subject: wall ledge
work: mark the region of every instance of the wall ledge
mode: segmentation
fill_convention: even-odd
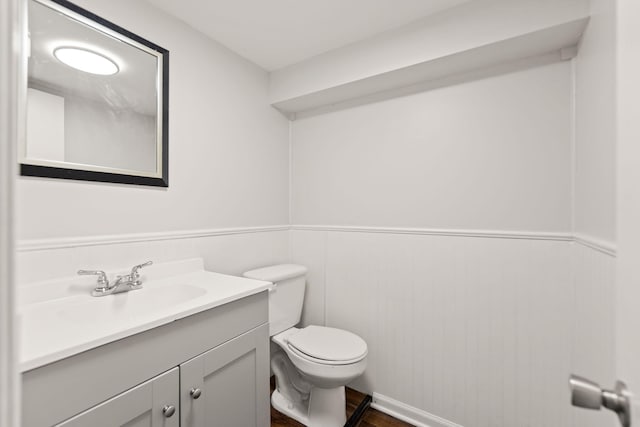
[[[546,0],[529,0],[518,3],[517,7],[507,0],[494,0],[485,4],[467,3],[388,33],[336,49],[270,73],[270,104],[288,116],[291,120],[368,102],[372,96],[376,99],[395,97],[448,85],[485,75],[487,70],[535,57],[552,58],[557,61],[568,60],[577,54],[577,46],[589,20],[588,2],[577,0],[558,2]]]

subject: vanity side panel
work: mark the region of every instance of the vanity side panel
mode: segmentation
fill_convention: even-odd
[[[23,427],[49,426],[58,423],[178,365],[185,361],[250,330],[268,322],[268,295],[266,291],[221,306],[97,348],[27,372],[23,374]]]

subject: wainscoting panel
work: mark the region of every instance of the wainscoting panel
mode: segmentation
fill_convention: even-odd
[[[572,331],[571,368],[574,373],[594,380],[607,387],[612,387],[616,380],[615,371],[614,337],[615,307],[615,296],[616,258],[587,246],[576,243],[572,252],[575,281],[572,319],[573,325]],[[615,427],[619,425],[616,416],[608,411],[591,411],[576,409],[572,411],[572,427]]]
[[[570,406],[567,379],[570,372],[583,373],[609,384],[613,361],[609,339],[613,330],[613,304],[607,291],[612,289],[615,257],[569,241],[333,231],[296,230],[292,231],[292,259],[311,268],[308,288],[313,296],[307,303],[312,312],[304,317],[317,323],[323,305],[326,325],[348,329],[362,336],[369,345],[369,364],[365,375],[351,385],[357,389],[385,396],[415,409],[416,414],[427,413],[466,427],[559,426],[592,427],[611,424],[607,414],[584,413]]]
[[[102,242],[100,237],[94,239],[96,244],[90,244],[92,239],[86,238],[77,246],[63,242],[52,241],[45,244],[39,241],[37,249],[31,242],[22,242],[24,250],[19,250],[16,257],[17,265],[17,285],[73,275],[79,269],[100,269],[111,271],[148,260],[163,262],[198,257],[204,258],[206,269],[222,273],[239,275],[250,269],[276,263],[289,262],[289,231],[287,226],[272,231],[266,228],[262,232],[250,227],[245,230],[235,229],[233,233],[207,231],[186,233],[184,237],[171,234],[162,239],[154,235],[146,240],[140,236],[122,236],[117,243]]]
[[[313,324],[318,325],[325,325],[325,283],[326,249],[327,232],[323,231],[291,230],[291,254],[292,262],[306,266],[308,269],[306,280],[305,298],[301,324],[305,326]]]

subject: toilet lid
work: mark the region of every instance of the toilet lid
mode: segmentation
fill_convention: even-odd
[[[292,347],[300,352],[319,360],[334,361],[353,361],[363,358],[367,353],[367,345],[365,341],[357,335],[347,331],[335,328],[316,326],[312,325],[302,329],[298,332],[289,337],[288,343]]]

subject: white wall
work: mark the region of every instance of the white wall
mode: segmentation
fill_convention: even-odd
[[[565,62],[517,72],[293,122],[293,161],[292,208],[294,224],[344,225],[567,232],[571,222],[570,173],[571,98],[570,65]]]
[[[592,9],[590,22],[583,36],[575,62],[575,119],[576,123],[575,144],[575,232],[610,243],[615,243],[615,186],[616,138],[615,71],[616,67],[615,28],[615,2],[610,0],[592,0]]]
[[[371,365],[355,387],[410,404],[408,415],[427,424],[440,426],[434,415],[465,426],[597,426],[610,421],[606,414],[585,414],[569,406],[568,373],[579,372],[609,381],[613,359],[611,336],[613,313],[611,286],[615,265],[614,256],[571,242],[572,226],[573,64],[561,62],[296,121],[292,124],[292,201],[293,227],[291,243],[293,261],[310,266],[303,323],[325,324],[355,331],[368,340]]]
[[[268,77],[266,72],[180,22],[143,1],[118,1],[82,0],[80,5],[170,50],[170,187],[165,189],[32,178],[21,178],[18,184],[18,239],[34,239],[242,226],[286,224],[288,219],[287,197],[288,177],[288,121],[267,104]]]
[[[286,261],[289,249],[280,232],[248,233],[246,240],[236,236],[216,236],[211,229],[274,226],[288,224],[288,120],[268,105],[267,94],[268,80],[266,72],[144,1],[118,1],[82,0],[79,5],[170,50],[170,104],[169,108],[170,184],[169,189],[24,177],[20,178],[17,187],[17,236],[23,249],[18,256],[19,283],[60,273],[68,274],[80,268],[122,266],[149,258],[157,260],[203,255],[209,268],[236,273],[265,263]],[[149,236],[134,240],[154,240],[150,243],[130,243],[132,233],[194,232],[193,239],[174,239],[175,235],[168,233],[165,241]],[[102,240],[93,236],[118,235],[124,243],[99,245]],[[32,269],[44,270],[43,264],[54,269],[33,275]],[[55,268],[47,259],[56,259],[60,268]],[[256,254],[252,248],[255,243],[261,250]],[[81,246],[92,241],[99,246]],[[272,239],[270,246],[264,238]]]

